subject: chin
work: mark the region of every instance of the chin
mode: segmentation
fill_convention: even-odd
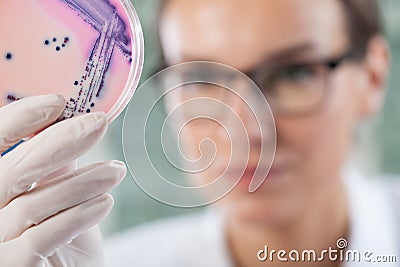
[[[223,209],[228,216],[246,223],[268,225],[289,223],[297,218],[302,209],[301,208],[301,200],[294,194],[277,194],[269,192],[269,190],[263,190],[264,184],[260,189],[253,193],[250,193],[242,188],[236,188],[220,201],[218,206]]]

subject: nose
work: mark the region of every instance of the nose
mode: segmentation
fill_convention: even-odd
[[[239,120],[242,125],[237,126],[244,127],[251,147],[260,147],[262,142],[266,144],[272,144],[275,140],[275,125],[272,112],[264,96],[261,96],[248,91],[246,92],[242,91],[236,95],[231,95],[229,103],[234,112],[233,116],[237,116],[236,124]],[[232,135],[233,138],[238,131],[235,131]],[[226,123],[233,123],[232,119]],[[237,138],[243,138],[242,136]]]
[[[274,157],[276,145],[276,136],[275,125],[272,112],[264,96],[253,91],[247,91],[233,96],[231,103],[231,107],[235,112],[235,114],[239,120],[235,120],[241,124],[236,127],[243,127],[246,134],[243,137],[243,131],[238,130],[233,132],[231,137],[236,139],[232,142],[239,145],[236,147],[231,146],[233,150],[240,151],[240,158],[238,162],[243,163],[246,151],[250,152],[248,160],[245,166],[252,168],[256,167],[248,189],[250,193],[255,192],[263,183],[266,178]]]

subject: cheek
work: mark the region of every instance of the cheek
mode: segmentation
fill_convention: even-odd
[[[215,139],[215,133],[209,131],[204,129],[204,127],[199,126],[200,123],[196,121],[192,121],[184,126],[181,130],[179,137],[179,139],[181,150],[185,157],[191,160],[196,160],[201,159],[208,158],[216,153],[216,149],[217,143]],[[211,126],[206,128],[207,129],[215,128]]]
[[[347,75],[336,76],[331,84],[331,91],[328,92],[326,101],[323,108],[319,112],[312,116],[302,118],[284,119],[276,119],[278,138],[278,155],[280,150],[288,152],[294,156],[296,163],[296,173],[302,176],[301,183],[304,179],[312,180],[311,183],[318,182],[331,178],[339,177],[342,166],[352,142],[353,130],[356,115],[357,105],[357,91]]]
[[[188,160],[195,161],[192,166],[195,166],[196,170],[203,170],[196,175],[202,183],[206,182],[210,182],[218,178],[224,171],[230,162],[231,144],[226,132],[222,130],[218,124],[209,121],[205,122],[200,120],[198,121],[193,121],[185,126],[182,130],[180,136],[180,144],[182,155],[182,159],[185,160],[185,156]]]

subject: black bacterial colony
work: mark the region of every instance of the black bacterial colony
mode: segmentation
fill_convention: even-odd
[[[62,2],[68,6],[77,16],[99,33],[97,40],[93,44],[93,48],[83,68],[83,72],[78,79],[70,81],[75,88],[67,101],[66,107],[62,115],[63,119],[67,119],[82,113],[90,113],[95,107],[95,101],[101,97],[104,87],[106,75],[109,69],[114,49],[118,48],[126,59],[130,66],[132,62],[132,46],[130,35],[126,32],[127,26],[124,21],[119,15],[115,7],[107,0],[95,0],[91,1],[83,0],[67,0]],[[70,36],[48,36],[50,37],[42,41],[45,48],[50,48],[56,53],[60,53],[64,49],[75,40],[71,40]],[[19,55],[13,55],[11,51],[6,51],[4,56],[5,60],[10,61]],[[16,96],[11,93],[6,96],[8,101],[13,101],[18,100],[20,96]]]
[[[49,47],[53,44],[55,52],[56,51],[60,51],[62,47],[63,48],[66,47],[70,39],[68,36],[64,37],[62,43],[56,43],[58,38],[54,37],[50,39],[46,39],[44,42],[44,45]],[[10,101],[15,101],[21,99],[11,94],[9,94],[5,97]],[[13,55],[11,52],[7,52],[4,56],[5,60],[10,61],[13,59]],[[77,81],[73,84],[78,85]]]

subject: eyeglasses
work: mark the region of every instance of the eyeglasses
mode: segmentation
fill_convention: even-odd
[[[339,56],[324,60],[310,61],[302,63],[294,63],[277,66],[268,65],[256,68],[250,71],[245,73],[260,89],[268,101],[274,113],[282,115],[298,116],[315,112],[323,103],[329,90],[329,74],[345,62],[349,60],[358,60],[364,57],[364,53],[363,49],[350,48]],[[206,110],[207,114],[212,114],[214,118],[218,118],[219,115],[223,116],[222,105],[216,103],[221,102],[229,106],[232,98],[232,92],[225,88],[211,84],[200,84],[195,84],[187,85],[178,92],[180,103],[197,98],[217,100],[216,102],[211,101],[199,105],[189,104],[181,108],[182,114],[189,120],[202,112],[198,109]],[[190,80],[191,75],[197,80],[199,80],[199,73],[215,77],[211,80],[221,81],[220,85],[230,83],[234,86],[237,86],[234,80],[238,77],[231,77],[225,73],[213,73],[205,71],[189,70],[178,75],[184,75],[186,80]]]
[[[271,69],[257,69],[246,73],[260,88],[274,111],[274,112],[285,115],[302,115],[314,112],[322,105],[329,89],[329,74],[335,70],[348,60],[358,60],[362,58],[364,54],[363,49],[358,49],[350,48],[341,55],[337,57],[325,60],[301,63],[290,64]]]

